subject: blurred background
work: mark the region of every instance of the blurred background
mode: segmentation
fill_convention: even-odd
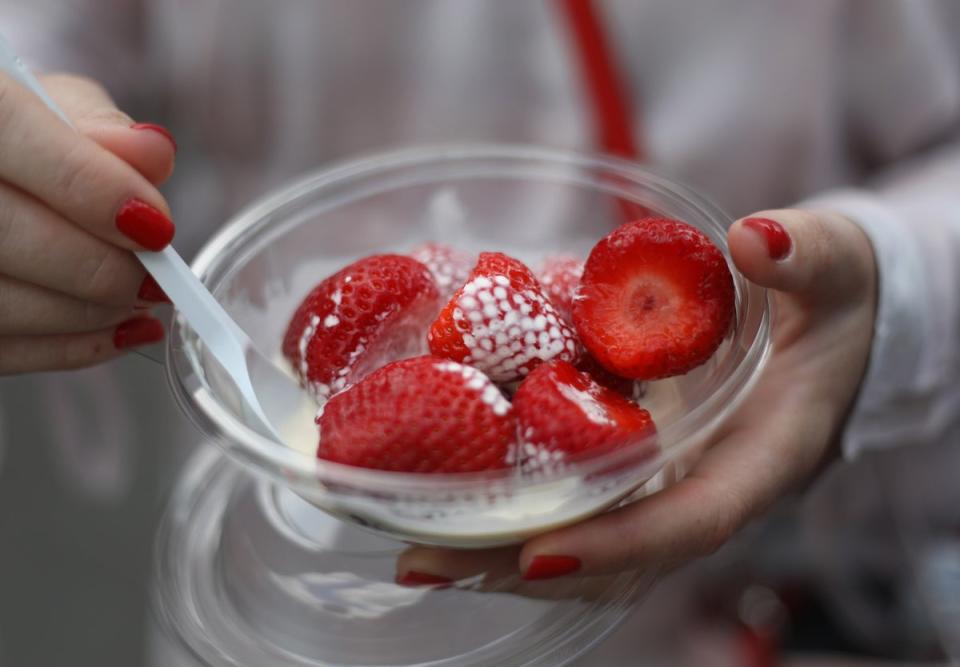
[[[633,0],[404,0],[0,0],[0,31],[36,70],[80,72],[103,83],[131,118],[167,125],[179,142],[176,173],[164,187],[178,226],[175,245],[188,259],[235,212],[264,193],[304,173],[348,156],[402,145],[468,141],[518,142],[613,153],[654,165],[714,199],[734,217],[768,207],[787,206],[832,187],[869,184],[895,166],[922,159],[958,135],[960,57],[953,44],[960,22],[957,3],[946,1]],[[952,427],[938,438],[832,465],[811,487],[786,500],[714,556],[669,575],[621,628],[576,666],[669,665],[823,666],[944,664],[960,655],[960,434]],[[189,454],[208,445],[173,404],[162,367],[145,356],[131,355],[106,366],[82,371],[0,379],[0,666],[193,665],[153,624],[148,607],[152,539],[172,486]]]

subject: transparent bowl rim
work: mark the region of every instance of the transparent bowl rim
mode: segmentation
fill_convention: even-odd
[[[696,433],[712,430],[749,391],[762,371],[770,350],[771,305],[767,291],[747,282],[736,271],[724,246],[733,273],[742,286],[743,298],[738,307],[737,324],[757,318],[758,324],[750,340],[738,341],[743,330],[738,325],[733,338],[745,346],[743,362],[732,369],[713,392],[687,413],[669,423],[654,436],[604,454],[585,458],[543,476],[523,477],[506,470],[477,473],[435,474],[394,472],[360,468],[321,460],[259,435],[219,402],[206,382],[198,354],[188,354],[173,345],[189,327],[175,315],[166,346],[167,376],[177,402],[198,427],[238,460],[287,483],[301,482],[364,489],[379,493],[409,493],[487,490],[492,482],[512,488],[530,489],[611,469],[637,455],[637,451],[652,439],[669,441],[668,434],[678,442],[643,460],[652,471],[684,454],[696,440]],[[272,212],[317,190],[381,172],[443,161],[487,160],[540,161],[573,167],[606,169],[621,178],[684,201],[726,228],[733,221],[720,208],[693,190],[646,166],[612,156],[522,144],[466,144],[419,145],[347,159],[321,167],[261,197],[232,217],[201,249],[190,266],[206,285],[234,246],[241,244]],[[189,378],[180,376],[178,356],[187,356]]]

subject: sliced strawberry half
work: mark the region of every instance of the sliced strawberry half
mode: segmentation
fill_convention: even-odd
[[[476,261],[476,256],[470,253],[446,244],[429,242],[411,251],[410,256],[424,264],[432,274],[442,298],[449,299],[459,287],[466,282]]]
[[[650,414],[616,392],[601,385],[569,363],[561,361],[552,361],[537,368],[523,381],[514,397],[513,405],[517,416],[519,433],[519,453],[523,469],[527,471],[544,471],[561,466],[570,458],[592,452],[609,451],[653,434],[656,430]]]
[[[593,249],[585,265],[573,311],[573,319],[582,342],[601,365],[620,376],[644,380],[652,380],[685,373],[705,362],[715,351],[730,328],[734,313],[734,288],[730,271],[720,250],[699,230],[676,219],[646,218],[622,226],[600,241]]]
[[[540,363],[554,358],[572,361],[579,356],[579,346],[573,329],[557,311],[528,267],[519,261],[500,253],[481,253],[479,260],[466,283],[457,291],[432,325],[428,337],[430,350],[434,355],[473,365],[499,384],[522,378]]]
[[[384,363],[425,352],[424,338],[431,319],[438,309],[440,300],[432,275],[424,265],[409,257],[397,255],[375,255],[355,262],[323,281],[312,290],[297,309],[287,329],[283,344],[283,352],[306,387],[321,401],[350,385]]]
[[[573,303],[583,270],[584,263],[579,259],[570,255],[555,255],[546,257],[537,273],[537,276],[549,299],[561,314],[569,321],[571,320]]]
[[[317,419],[320,431],[319,458],[350,465],[400,472],[439,473],[473,472],[503,468],[516,438],[516,421],[511,405],[494,384],[478,370],[446,359],[425,356],[394,362],[372,373],[357,384],[328,400]]]

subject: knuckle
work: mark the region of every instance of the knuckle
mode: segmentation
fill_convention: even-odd
[[[708,516],[708,524],[704,527],[703,538],[695,555],[699,557],[705,557],[715,554],[734,536],[744,523],[749,515],[749,510],[746,502],[737,494],[729,490],[719,493],[714,502],[714,512]]]
[[[806,242],[809,249],[818,256],[824,256],[824,253],[828,253],[832,246],[831,239],[834,235],[832,227],[822,216],[810,211],[798,211],[798,221],[802,227]]]
[[[816,212],[805,210],[795,210],[792,219],[796,236],[796,251],[799,262],[795,263],[796,268],[794,277],[800,287],[818,292],[826,285],[835,295],[835,275],[842,259],[839,255],[836,240],[837,232],[833,225],[822,215]]]
[[[0,72],[0,132],[6,130],[18,109],[16,90],[17,84],[11,76],[3,72]]]
[[[808,251],[814,260],[811,271],[817,271],[826,278],[825,283],[834,301],[847,303],[851,298],[860,298],[870,287],[874,270],[872,246],[860,227],[847,218],[826,212],[821,214],[805,213],[809,217],[805,231]]]
[[[608,554],[609,566],[615,566],[619,569],[633,567],[642,562],[646,556],[645,551],[646,544],[641,530],[624,516],[613,524],[611,534],[613,538],[612,543],[618,545],[617,549],[612,551]]]
[[[37,225],[36,219],[38,206],[24,195],[18,192],[6,184],[0,183],[0,245],[4,250],[4,256],[9,259],[19,253],[21,249],[29,246]]]
[[[813,216],[809,224],[809,228],[813,244],[817,252],[822,256],[830,258],[833,254],[833,249],[836,247],[833,241],[836,235],[834,228],[823,218],[819,216]]]
[[[105,246],[99,254],[92,256],[84,262],[79,278],[83,286],[81,290],[82,297],[96,303],[116,305],[132,303],[134,299],[133,294],[134,289],[130,283],[132,256],[112,246]]]
[[[2,188],[0,188],[0,247],[5,246],[9,241],[12,231],[16,225],[17,216],[16,213],[16,208],[12,200]]]
[[[81,122],[85,125],[114,125],[128,127],[134,123],[133,119],[128,115],[119,109],[112,107],[100,107],[87,111],[83,116]]]
[[[90,192],[98,192],[101,188],[96,187],[97,181],[102,179],[102,174],[95,155],[83,141],[76,141],[64,154],[52,179],[52,188],[58,199],[65,202],[78,203],[88,200]]]
[[[696,551],[695,556],[700,557],[706,557],[711,556],[719,551],[730,539],[734,535],[733,522],[724,514],[711,524],[707,528],[704,533],[704,537],[698,550]]]

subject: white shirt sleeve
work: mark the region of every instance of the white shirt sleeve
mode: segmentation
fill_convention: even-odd
[[[930,157],[898,168],[871,189],[847,189],[828,192],[800,204],[800,207],[829,209],[842,213],[860,225],[872,242],[878,267],[878,310],[868,369],[844,435],[844,453],[853,459],[863,450],[941,441],[948,428],[960,421],[960,141]]]

